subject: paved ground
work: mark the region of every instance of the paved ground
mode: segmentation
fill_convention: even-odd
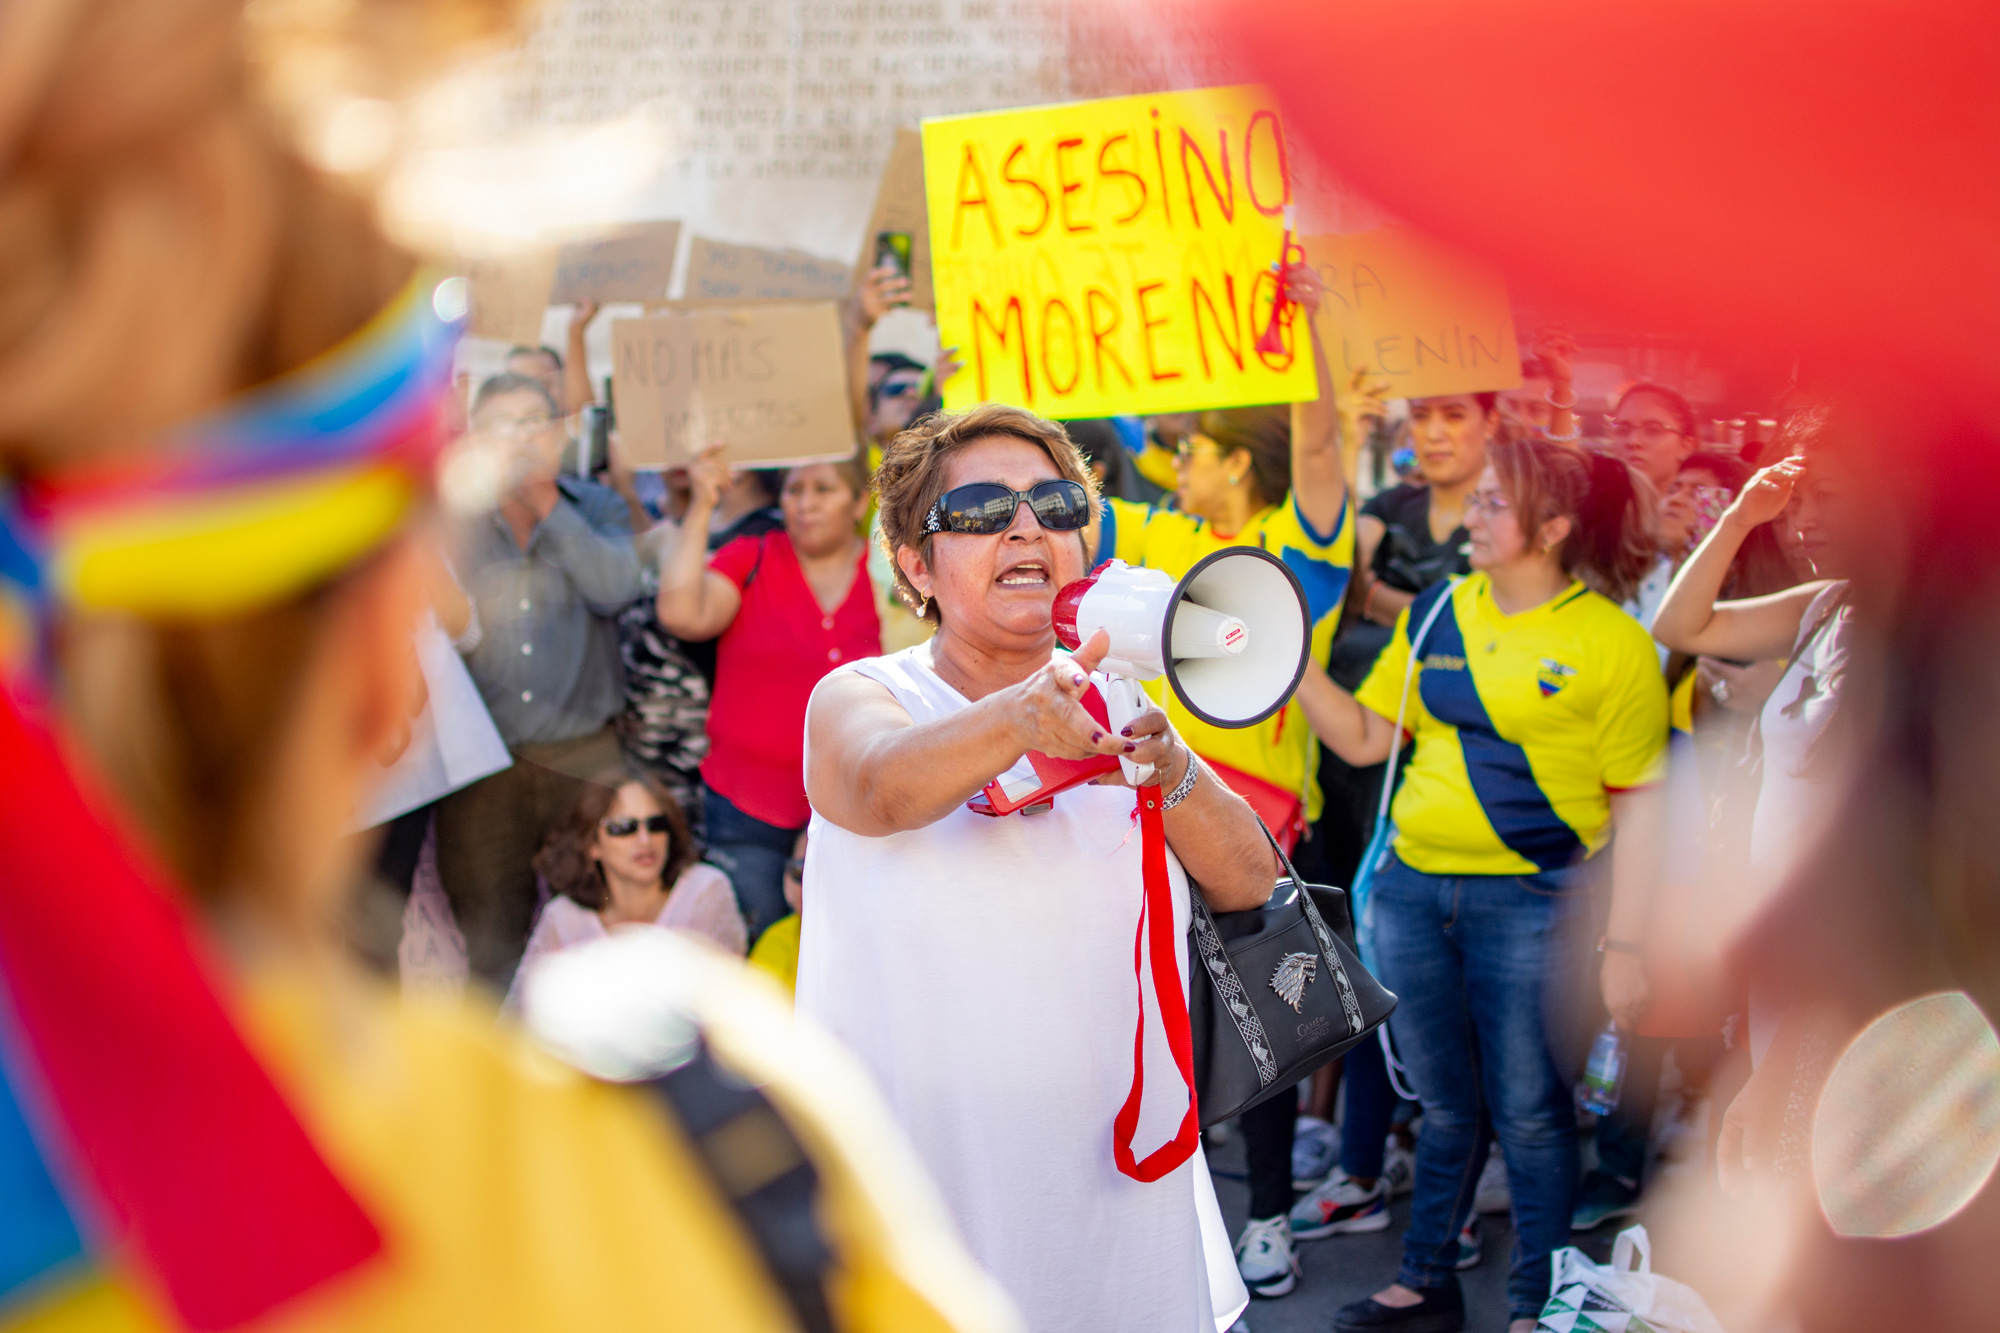
[[[1392,1204],[1392,1224],[1380,1233],[1341,1235],[1300,1245],[1303,1279],[1290,1295],[1276,1300],[1253,1300],[1245,1318],[1251,1333],[1329,1333],[1333,1312],[1342,1305],[1372,1294],[1394,1278],[1400,1256],[1401,1236],[1408,1217],[1409,1199],[1406,1195]],[[1504,1333],[1508,1321],[1505,1282],[1513,1231],[1505,1215],[1482,1218],[1484,1259],[1477,1267],[1459,1274],[1467,1305],[1466,1333]],[[1240,1136],[1210,1152],[1210,1164],[1224,1216],[1233,1238],[1244,1224],[1249,1192],[1243,1181],[1243,1157]],[[1579,1247],[1601,1260],[1609,1256],[1613,1226],[1579,1240]]]

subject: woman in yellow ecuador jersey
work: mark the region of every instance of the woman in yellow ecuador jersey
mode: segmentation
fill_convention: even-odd
[[[1101,512],[1097,559],[1117,558],[1180,578],[1205,556],[1234,545],[1256,545],[1285,561],[1304,588],[1313,625],[1313,657],[1324,664],[1348,584],[1355,548],[1332,384],[1316,330],[1312,342],[1321,393],[1314,403],[1202,413],[1195,430],[1177,442],[1175,511],[1109,499]],[[1179,735],[1235,790],[1246,798],[1290,851],[1306,822],[1318,818],[1317,751],[1303,713],[1295,702],[1254,727],[1226,730],[1197,718],[1158,681],[1148,688],[1164,704]],[[1307,313],[1317,308],[1321,289],[1313,269],[1294,265],[1287,292]]]
[[[1666,690],[1651,637],[1618,606],[1651,563],[1652,525],[1625,464],[1532,439],[1496,443],[1485,474],[1465,503],[1473,575],[1428,589],[1400,616],[1394,637],[1355,696],[1311,670],[1301,694],[1318,735],[1350,764],[1386,759],[1412,654],[1416,659],[1404,726],[1414,742],[1405,781],[1393,805],[1398,837],[1376,872],[1372,908],[1379,972],[1401,999],[1392,1028],[1426,1112],[1398,1282],[1337,1316],[1338,1330],[1444,1326],[1462,1305],[1454,1273],[1458,1239],[1486,1153],[1488,1120],[1504,1150],[1518,1238],[1508,1290],[1515,1329],[1532,1326],[1548,1290],[1551,1251],[1567,1239],[1577,1167],[1571,1083],[1551,1049],[1546,990],[1574,970],[1563,949],[1584,906],[1577,866],[1605,846],[1616,824],[1609,946],[1633,940],[1657,840],[1657,792],[1640,792],[1662,779],[1669,717]],[[1628,1026],[1643,1003],[1644,981],[1632,952],[1607,952],[1602,979],[1607,1007]]]

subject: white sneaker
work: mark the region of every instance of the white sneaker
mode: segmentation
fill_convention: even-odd
[[[1414,1180],[1414,1154],[1404,1147],[1392,1134],[1385,1143],[1383,1173],[1382,1178],[1386,1187],[1385,1197],[1392,1199],[1413,1190]]]
[[[1365,1189],[1337,1167],[1324,1182],[1298,1201],[1289,1213],[1290,1237],[1295,1240],[1316,1239],[1337,1234],[1373,1232],[1386,1229],[1390,1223],[1388,1208],[1389,1189],[1386,1175]]]
[[[1281,1297],[1291,1292],[1297,1285],[1299,1266],[1285,1218],[1250,1219],[1238,1240],[1235,1249],[1239,1272],[1252,1295],[1265,1298]]]
[[[1511,1195],[1504,1160],[1496,1144],[1490,1152],[1476,1188],[1474,1209],[1477,1214],[1505,1214],[1511,1211]]]
[[[1336,1167],[1340,1150],[1340,1138],[1333,1126],[1320,1118],[1301,1115],[1296,1122],[1292,1161],[1293,1187],[1299,1190],[1310,1190],[1321,1184]]]

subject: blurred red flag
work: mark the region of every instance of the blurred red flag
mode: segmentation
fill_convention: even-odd
[[[1500,262],[1515,277],[1577,309],[1768,353],[1803,353],[1814,371],[1869,367],[1909,389],[1967,398],[1992,391],[2000,366],[2000,5],[1964,0],[1915,4],[1885,0],[1411,0],[1214,0],[1215,33],[1282,95],[1291,128],[1357,189],[1410,220]]]

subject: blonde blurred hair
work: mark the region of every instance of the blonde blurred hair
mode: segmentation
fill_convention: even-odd
[[[368,193],[309,165],[292,133],[311,108],[301,70],[334,53],[369,84],[350,93],[397,97],[469,40],[503,35],[523,6],[511,0],[205,0],[10,0],[0,7],[0,469],[38,474],[160,448],[161,433],[248,387],[297,367],[359,328],[409,279],[415,260],[380,233]],[[233,878],[257,821],[261,786],[288,731],[288,710],[314,644],[319,592],[228,622],[158,624],[125,617],[74,617],[59,628],[56,689],[72,728],[127,809],[190,889],[207,893]]]

